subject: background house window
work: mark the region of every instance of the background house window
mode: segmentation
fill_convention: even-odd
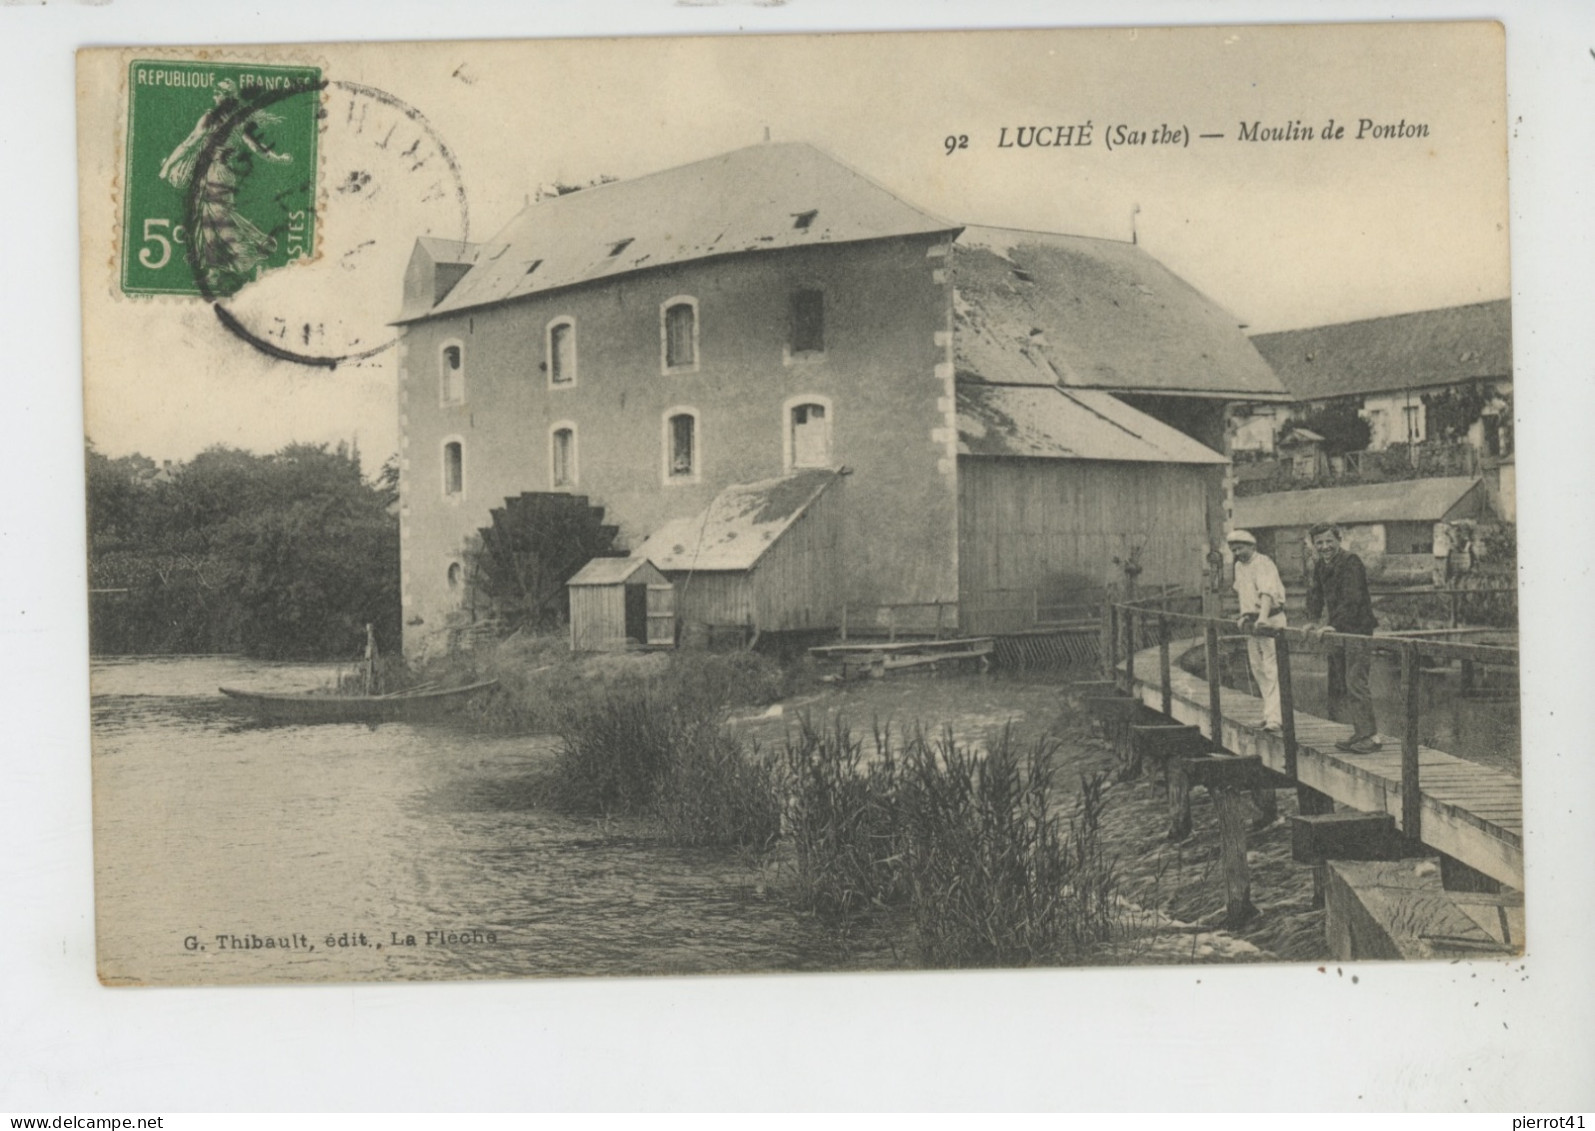
[[[667,306],[664,312],[664,334],[665,370],[672,370],[697,367],[697,310],[690,301],[676,301]]]
[[[452,590],[458,589],[462,582],[463,576],[463,571],[461,563],[457,562],[451,562],[448,567],[446,576],[448,588]]]
[[[550,384],[573,384],[576,377],[575,331],[573,322],[566,320],[551,324],[548,334],[548,363]]]
[[[551,456],[552,460],[551,481],[553,487],[557,488],[573,486],[576,480],[576,464],[575,433],[573,427],[559,427],[552,432]]]
[[[793,468],[812,468],[829,467],[831,463],[830,422],[826,406],[818,403],[803,403],[793,407],[790,411],[791,464]]]
[[[1421,424],[1421,405],[1408,405],[1403,407],[1403,413],[1405,426],[1406,442],[1411,443],[1421,442],[1423,438]]]
[[[442,398],[445,403],[462,403],[464,398],[463,349],[460,344],[450,344],[443,347],[441,354],[441,375]]]
[[[463,444],[457,440],[444,444],[444,494],[449,495],[457,495],[463,493]]]
[[[668,474],[670,478],[691,478],[696,475],[697,465],[696,434],[696,419],[692,414],[680,413],[670,417],[668,421]]]
[[[800,289],[793,294],[791,300],[791,340],[790,347],[792,354],[821,352],[825,349],[823,292],[817,289]]]

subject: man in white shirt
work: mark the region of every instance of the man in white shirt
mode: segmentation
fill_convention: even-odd
[[[1284,609],[1286,593],[1275,562],[1258,551],[1255,537],[1246,530],[1235,530],[1228,535],[1227,541],[1235,559],[1234,588],[1239,600],[1239,627],[1250,634],[1257,624],[1283,628],[1287,623]],[[1265,730],[1277,734],[1282,732],[1282,716],[1274,639],[1252,635],[1247,640],[1250,668],[1263,698]]]

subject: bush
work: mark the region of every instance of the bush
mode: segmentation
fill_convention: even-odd
[[[821,915],[844,918],[872,907],[906,906],[912,912],[920,960],[931,966],[1008,966],[1075,961],[1109,939],[1116,922],[1118,876],[1101,848],[1102,776],[1084,780],[1070,820],[1061,819],[1053,803],[1055,739],[1044,739],[1022,752],[1006,728],[982,754],[956,742],[949,731],[934,741],[917,730],[896,750],[889,731],[876,730],[874,759],[867,761],[842,720],[819,732],[805,721],[796,738],[788,741],[784,765],[790,797],[788,816],[796,854],[796,893],[801,905]]]

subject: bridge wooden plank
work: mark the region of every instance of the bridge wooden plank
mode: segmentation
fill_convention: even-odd
[[[1514,888],[1523,887],[1521,781],[1514,776],[1428,747],[1419,747],[1423,840],[1430,846]],[[1392,738],[1378,754],[1356,755],[1334,750],[1334,743],[1352,735],[1351,726],[1297,711],[1298,782],[1355,809],[1401,818],[1401,746]],[[1261,731],[1262,707],[1259,698],[1227,687],[1220,689],[1217,744],[1237,754],[1256,756],[1264,767],[1284,771],[1284,739]],[[1175,666],[1170,677],[1171,717],[1214,739],[1209,707],[1211,692],[1207,682]],[[1138,700],[1158,710],[1162,706],[1161,672],[1156,679],[1137,678],[1132,690]],[[1136,667],[1139,671],[1158,672],[1156,646],[1137,654]],[[1175,655],[1203,646],[1201,639],[1175,642]]]

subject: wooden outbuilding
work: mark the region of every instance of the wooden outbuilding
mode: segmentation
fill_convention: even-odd
[[[713,637],[738,636],[746,640],[761,632],[806,631],[839,626],[843,584],[840,537],[841,475],[829,469],[810,469],[773,479],[730,487],[718,494],[704,513],[660,526],[637,551],[656,562],[677,587],[682,624]]]
[[[670,580],[645,557],[592,558],[568,583],[572,651],[620,651],[640,647],[673,647],[675,642],[675,590]]]
[[[1335,522],[1341,526],[1347,549],[1359,555],[1371,577],[1388,581],[1428,581],[1433,567],[1431,556],[1435,523],[1493,519],[1489,493],[1481,479],[1472,477],[1443,477],[1252,495],[1235,500],[1234,524],[1255,534],[1261,551],[1274,559],[1284,579],[1292,582],[1306,578],[1313,555],[1306,534],[1316,522]]]

